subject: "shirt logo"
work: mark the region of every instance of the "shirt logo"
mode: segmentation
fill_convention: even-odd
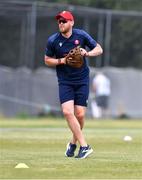
[[[60,42],[59,44],[60,48],[62,46],[62,42]]]
[[[74,42],[75,46],[76,45],[80,44],[80,42],[77,38]]]

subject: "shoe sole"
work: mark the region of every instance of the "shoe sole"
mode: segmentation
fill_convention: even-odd
[[[92,147],[84,156],[79,159],[84,159],[90,155],[93,151]]]

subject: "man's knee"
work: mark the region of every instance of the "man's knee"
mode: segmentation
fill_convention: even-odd
[[[67,117],[69,117],[73,115],[73,113],[70,109],[64,108],[62,111],[64,116]]]
[[[78,120],[80,120],[84,119],[85,113],[82,111],[76,112],[76,115],[75,115]]]

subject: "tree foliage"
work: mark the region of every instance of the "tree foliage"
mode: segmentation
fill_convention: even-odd
[[[112,16],[111,32],[110,47],[110,65],[118,67],[131,67],[142,68],[142,49],[141,51],[142,43],[142,17],[122,16]],[[13,15],[4,11],[3,10],[3,15],[0,16],[0,31],[1,41],[0,48],[2,49],[0,57],[0,64],[4,65],[13,66],[13,67],[30,64],[32,60],[28,59],[28,52],[30,55],[30,51],[27,45],[28,45],[30,41],[27,37],[29,32],[27,28],[30,27],[25,23],[28,23],[25,16],[19,16],[19,14]],[[136,11],[141,13],[142,7],[142,0],[71,0],[46,0],[46,3],[47,2],[76,5],[89,7],[94,8],[109,9],[113,10]],[[48,18],[48,24],[47,21],[47,16],[42,18],[42,16],[37,18],[36,32],[35,41],[39,43],[35,43],[35,54],[36,60],[32,66],[38,67],[44,64],[43,61],[43,54],[42,54],[46,39],[45,38],[56,30],[56,25],[52,18]],[[99,17],[89,17],[89,33],[97,40],[99,21]],[[78,16],[76,20],[77,27],[84,28],[84,17]],[[104,17],[104,24],[103,40],[102,45],[105,52],[104,42],[106,37],[105,29],[106,17]],[[104,53],[102,57],[102,66],[104,65],[105,57],[105,53]],[[37,0],[35,0],[29,0],[31,3]],[[39,0],[36,1],[40,2],[45,0]],[[6,55],[9,54],[10,58]],[[25,38],[23,35],[25,32]],[[50,28],[48,27],[50,23]],[[22,29],[23,25],[25,27]]]
[[[112,35],[111,42],[113,45],[111,48],[111,65],[124,67],[127,66],[131,66],[139,68],[141,67],[142,69],[142,50],[141,52],[142,42],[141,34],[142,30],[142,22],[141,24],[142,19],[128,18],[122,18],[120,19],[115,21],[112,27]]]
[[[106,9],[121,10],[134,10],[139,11],[137,10],[141,11],[142,9],[142,1],[140,0],[71,0],[73,1],[69,0],[43,0],[41,1],[61,3],[76,5],[88,6],[90,7]]]
[[[112,19],[111,36],[111,40],[110,55],[111,53],[110,65],[122,67],[131,66],[139,68],[142,68],[142,53],[141,49],[142,45],[142,34],[141,36],[142,28],[142,16],[141,18],[131,17],[122,17],[120,18]],[[67,0],[54,0],[54,2],[74,5],[78,5],[97,8],[106,9],[117,10],[130,11],[134,11],[141,12],[142,8],[142,1],[138,0],[71,0],[73,1]]]

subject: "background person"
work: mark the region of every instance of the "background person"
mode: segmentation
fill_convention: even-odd
[[[98,72],[100,73],[97,73],[93,79],[92,86],[95,97],[95,102],[93,103],[96,103],[97,107],[93,107],[97,109],[92,109],[92,111],[95,111],[92,113],[95,117],[95,113],[96,111],[96,114],[97,112],[96,117],[100,118],[104,118],[108,117],[109,113],[109,108],[108,110],[109,103],[109,99],[111,92],[111,83],[108,77],[106,77],[102,72]]]
[[[59,94],[62,111],[67,121],[69,127],[72,132],[72,140],[68,143],[67,148],[65,154],[68,158],[73,156],[77,146],[77,141],[79,142],[80,148],[78,154],[75,158],[85,158],[94,151],[87,143],[84,137],[82,130],[84,126],[84,120],[88,98],[89,92],[89,68],[88,68],[85,56],[90,57],[97,56],[102,54],[102,49],[100,45],[87,33],[83,30],[73,28],[74,24],[74,18],[71,12],[67,11],[63,11],[56,16],[56,18],[59,28],[59,32],[52,35],[48,38],[45,55],[45,64],[49,66],[56,66],[59,88]],[[84,62],[83,66],[79,68],[74,68],[66,64],[66,60],[65,56],[70,52],[68,51],[78,46],[80,46],[81,53],[84,58],[83,60]],[[85,50],[86,46],[91,50],[88,52]]]

